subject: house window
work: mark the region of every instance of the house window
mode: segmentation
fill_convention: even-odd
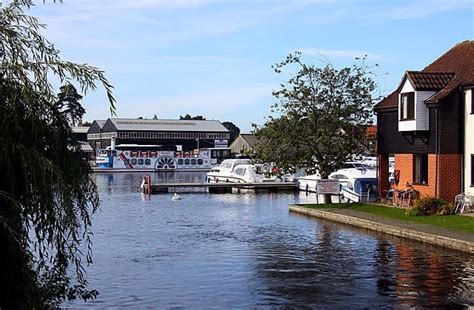
[[[471,89],[471,114],[474,114],[474,89]]]
[[[403,93],[401,94],[400,113],[400,119],[403,120],[411,120],[415,118],[415,107],[414,92],[411,92],[407,93]]]
[[[414,178],[413,183],[418,184],[428,184],[428,154],[414,154],[413,168],[414,172]]]
[[[474,154],[471,154],[471,187],[474,187]]]

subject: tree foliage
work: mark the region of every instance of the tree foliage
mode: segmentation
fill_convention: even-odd
[[[181,114],[179,120],[206,120],[206,118],[205,117],[200,115],[192,116],[189,114],[187,114],[183,116]]]
[[[115,109],[115,100],[112,94],[112,87],[101,70],[86,64],[77,64],[62,60],[57,49],[39,33],[42,26],[37,19],[26,14],[23,9],[33,4],[28,0],[19,0],[11,3],[0,10],[0,146],[0,241],[0,281],[6,285],[0,292],[0,309],[43,308],[56,306],[64,300],[77,298],[88,299],[96,296],[96,291],[87,289],[87,282],[84,275],[84,263],[92,262],[91,215],[98,207],[99,201],[95,185],[91,177],[91,167],[83,161],[79,143],[75,139],[71,129],[72,124],[79,121],[84,111],[78,100],[82,98],[71,84],[76,83],[83,93],[96,88],[96,83],[100,82],[104,87],[109,100],[111,114]],[[53,83],[62,84],[61,93],[57,97]]]
[[[225,128],[229,130],[230,134],[229,143],[230,144],[239,136],[240,132],[240,128],[236,126],[233,122],[227,121],[226,121],[221,124],[225,127]]]
[[[281,88],[273,92],[276,102],[272,107],[272,111],[276,116],[270,115],[265,123],[261,127],[254,125],[255,133],[260,142],[256,150],[259,159],[269,162],[276,162],[282,170],[293,172],[300,167],[310,174],[318,173],[325,179],[331,172],[340,168],[342,164],[364,150],[365,125],[371,124],[373,115],[374,92],[376,85],[372,78],[371,73],[364,62],[340,69],[335,68],[329,64],[321,68],[311,64],[304,63],[301,58],[301,54],[297,52],[289,55],[283,62],[277,64],[273,67],[275,72],[281,74],[285,68],[296,66],[298,71],[285,84],[281,84]]]
[[[76,126],[76,124],[81,124],[82,118],[86,111],[85,110],[80,103],[82,96],[78,94],[76,88],[72,84],[68,84],[60,87],[60,92],[58,95],[58,100],[56,103],[56,108],[68,117],[69,121],[72,126]]]

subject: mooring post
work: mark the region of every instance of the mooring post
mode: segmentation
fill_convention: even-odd
[[[144,194],[151,194],[151,176],[149,175],[144,175],[142,181],[141,187]]]

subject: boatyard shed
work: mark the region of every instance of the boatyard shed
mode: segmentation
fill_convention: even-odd
[[[122,118],[108,118],[100,128],[100,121],[97,121],[97,126],[92,125],[88,133],[88,137],[89,141],[96,145],[100,144],[102,148],[110,145],[113,137],[116,141],[116,145],[123,144],[160,145],[162,150],[175,151],[190,151],[201,148],[227,147],[230,134],[228,130],[218,120],[183,120],[161,119],[144,119]]]
[[[421,71],[406,71],[397,89],[376,105],[378,131],[377,142],[379,161],[379,180],[381,195],[388,189],[388,154],[395,154],[395,170],[399,172],[399,177],[395,185],[395,190],[403,190],[411,186],[423,196],[438,197],[452,202],[456,195],[462,192],[474,195],[474,108],[473,92],[474,87],[474,40],[461,42],[457,44]]]
[[[104,145],[102,145],[102,129],[106,121],[107,120],[94,120],[90,126],[87,132],[87,140],[92,148],[94,149],[94,151],[104,147]],[[107,139],[110,140],[110,138]]]
[[[89,130],[89,127],[85,126],[73,126],[72,129],[73,133],[77,140],[77,141],[86,142],[87,142],[87,134]]]
[[[233,154],[248,154],[253,152],[253,149],[258,142],[258,139],[252,134],[240,134],[232,143],[230,146],[231,152]]]

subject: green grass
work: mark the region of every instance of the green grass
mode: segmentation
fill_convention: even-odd
[[[474,218],[470,217],[457,215],[441,216],[409,216],[405,214],[406,210],[404,209],[395,208],[369,204],[360,204],[356,203],[354,204],[330,204],[308,205],[303,205],[305,207],[317,209],[322,208],[334,208],[351,209],[363,212],[365,212],[389,218],[423,224],[427,224],[452,230],[474,233]]]

